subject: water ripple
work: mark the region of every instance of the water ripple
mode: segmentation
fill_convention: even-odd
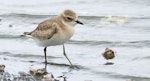
[[[33,15],[33,14],[19,14],[19,13],[1,14],[0,17],[46,18],[46,17],[52,17],[52,16],[56,16],[56,15],[44,15],[43,13],[42,15]],[[79,16],[79,17],[84,19],[96,20],[101,18],[107,18],[108,16]],[[140,17],[138,16],[136,17],[135,15],[134,17],[129,17],[134,19],[150,19],[150,16],[142,16]],[[117,15],[114,15],[114,16],[117,16]],[[113,15],[112,15],[113,16]]]
[[[122,46],[120,47],[125,46],[129,47],[127,46],[131,47],[129,46],[134,47],[141,47],[145,46],[150,47],[150,41],[149,40],[137,41],[131,41],[127,42],[121,41],[113,41],[115,42],[109,41],[82,41],[76,40],[73,40],[69,41],[69,44],[73,44],[84,45],[104,45],[117,46]]]

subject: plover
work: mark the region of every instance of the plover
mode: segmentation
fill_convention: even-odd
[[[29,33],[25,33],[26,35],[30,35],[31,36],[35,39],[37,44],[44,47],[45,61],[46,64],[47,62],[47,57],[46,50],[48,46],[63,45],[63,53],[64,55],[67,59],[71,65],[72,66],[73,66],[71,62],[67,56],[65,51],[65,47],[64,43],[70,39],[73,35],[75,30],[74,26],[77,24],[82,24],[83,26],[83,23],[78,20],[78,17],[74,11],[70,10],[65,10],[57,16],[50,19],[44,21],[39,24],[36,29]]]
[[[106,60],[113,59],[115,56],[115,52],[112,50],[108,48],[106,48],[104,53],[102,54],[103,56]],[[112,63],[107,61],[106,65],[107,64],[114,64]]]

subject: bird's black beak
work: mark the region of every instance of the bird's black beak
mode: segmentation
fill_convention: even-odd
[[[79,24],[84,25],[81,21],[77,20],[78,21],[74,21]]]

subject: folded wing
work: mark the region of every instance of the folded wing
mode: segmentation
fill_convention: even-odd
[[[37,39],[43,40],[48,39],[50,39],[52,37],[53,37],[54,34],[57,33],[58,29],[57,28],[57,24],[53,22],[51,23],[50,23],[47,21],[43,22],[38,25],[38,27],[32,32],[28,34]]]

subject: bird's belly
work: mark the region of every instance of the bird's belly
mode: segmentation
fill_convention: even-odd
[[[51,46],[59,45],[64,43],[67,42],[63,40],[56,38],[58,39],[53,40],[55,39],[42,40],[36,40],[36,43],[40,46],[44,47]]]
[[[74,31],[70,32],[65,33],[67,32],[63,33],[62,32],[54,34],[54,36],[52,38],[44,40],[36,40],[36,43],[40,46],[45,46],[43,47],[52,46],[59,45],[64,43],[70,39],[74,33]]]

